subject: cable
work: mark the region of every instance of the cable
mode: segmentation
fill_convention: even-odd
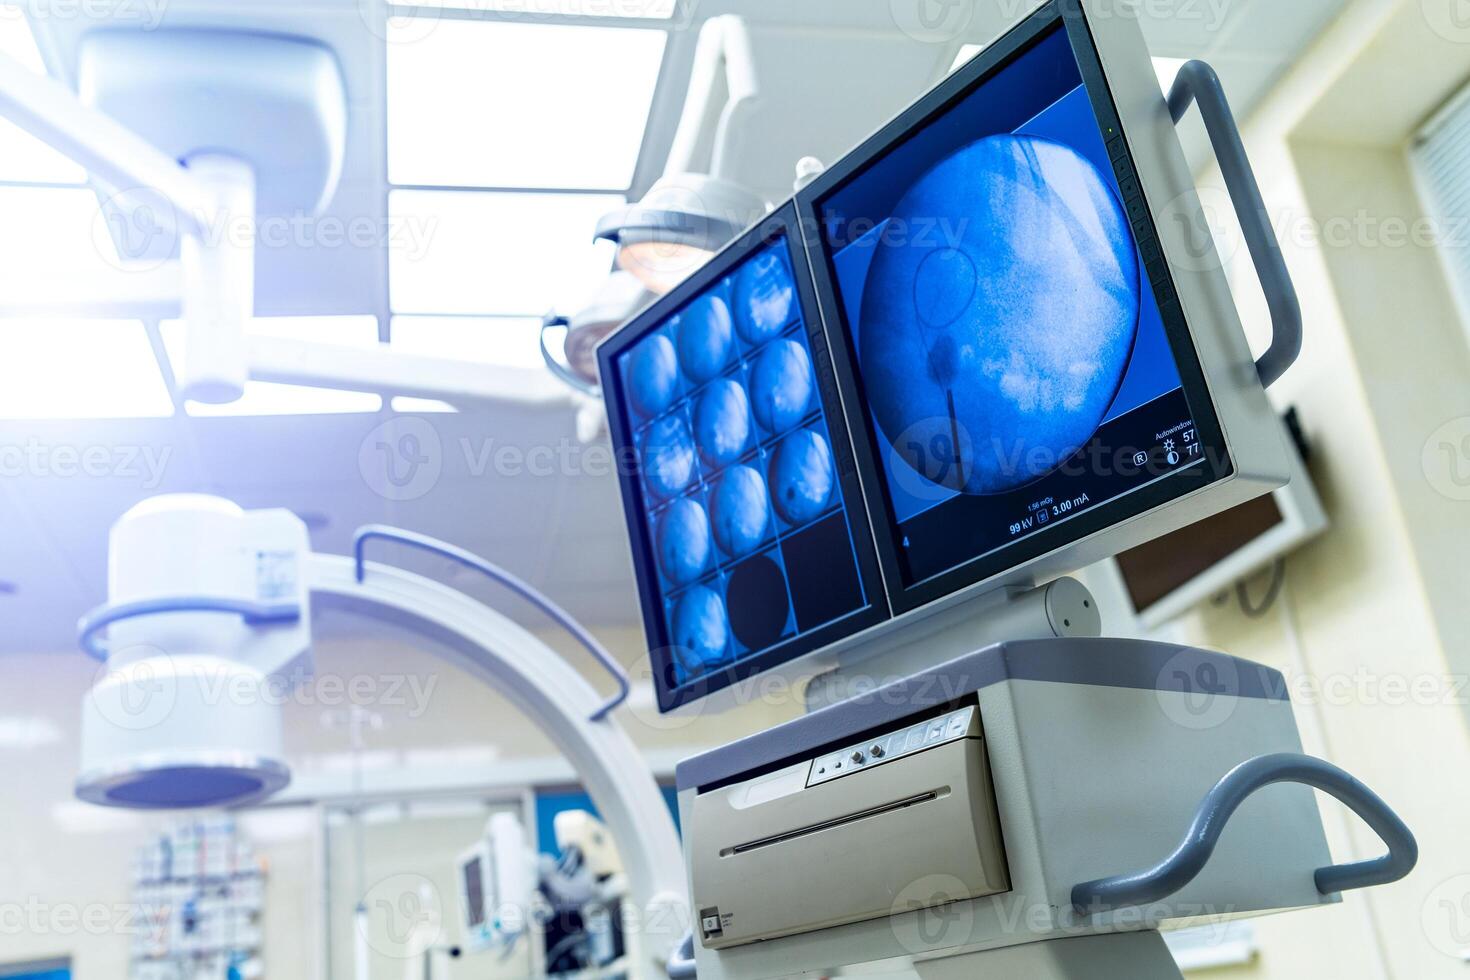
[[[1248,617],[1254,619],[1262,618],[1273,608],[1281,594],[1286,578],[1286,563],[1284,557],[1276,560],[1272,566],[1271,579],[1266,592],[1259,604],[1254,604],[1250,598],[1246,580],[1243,579],[1236,583],[1235,592],[1237,601],[1243,613]]]

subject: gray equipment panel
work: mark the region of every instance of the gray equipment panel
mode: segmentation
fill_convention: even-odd
[[[694,943],[701,980],[746,980],[890,961],[897,969],[926,959],[1049,939],[1152,929],[1164,922],[1239,916],[1337,901],[1318,892],[1313,875],[1331,861],[1312,789],[1298,785],[1270,785],[1240,806],[1207,866],[1194,881],[1157,903],[1085,916],[1072,908],[1070,891],[1079,883],[1151,865],[1172,851],[1201,801],[1221,777],[1245,761],[1268,753],[1300,752],[1300,740],[1282,676],[1272,669],[1212,652],[1142,641],[1060,639],[998,644],[680,764],[678,774],[693,909],[713,908],[732,885],[719,852],[767,835],[760,806],[721,814],[722,797],[785,775],[793,791],[825,805],[786,816],[793,828],[844,816],[884,795],[848,792],[874,776],[875,786],[954,743],[807,787],[814,762],[974,703],[982,737],[965,743],[983,747],[994,789],[1008,888],[999,894],[981,895],[976,868],[989,862],[978,830],[964,848],[923,821],[928,802],[848,825],[829,839],[842,842],[839,860],[861,864],[893,851],[908,867],[884,866],[849,876],[833,870],[834,852],[794,842],[769,866],[739,885],[764,902],[780,903],[782,892],[800,896],[801,907],[774,909],[769,922],[742,923],[738,906],[730,934]],[[930,790],[935,778],[893,779],[890,797]],[[882,908],[882,916],[824,925],[824,921]]]
[[[975,707],[969,706],[890,731],[749,780],[698,795],[693,802],[692,847],[701,938],[706,948],[721,949],[969,898],[997,894],[1009,888],[987,758]],[[942,892],[906,895],[915,876],[946,874],[955,884]]]

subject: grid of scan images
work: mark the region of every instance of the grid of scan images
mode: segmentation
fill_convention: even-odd
[[[685,684],[862,608],[865,604],[838,479],[785,239],[763,247],[626,352],[619,363],[632,414],[645,514],[656,561],[675,684]]]

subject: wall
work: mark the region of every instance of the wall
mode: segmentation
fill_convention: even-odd
[[[1406,165],[1405,142],[1422,119],[1470,77],[1470,38],[1447,30],[1450,3],[1359,0],[1303,59],[1246,127],[1247,142],[1307,312],[1303,358],[1273,393],[1281,404],[1296,403],[1317,453],[1313,472],[1334,525],[1329,533],[1290,558],[1287,589],[1267,618],[1249,621],[1232,605],[1205,608],[1184,625],[1193,640],[1278,666],[1290,677],[1307,748],[1346,767],[1392,803],[1418,835],[1422,858],[1413,876],[1397,885],[1349,895],[1338,908],[1262,919],[1256,927],[1263,953],[1253,967],[1208,973],[1216,977],[1321,978],[1349,976],[1423,980],[1464,975],[1460,949],[1470,945],[1464,873],[1470,866],[1464,816],[1470,812],[1470,752],[1464,685],[1470,652],[1470,603],[1465,602],[1464,556],[1470,546],[1470,513],[1422,466],[1421,451],[1444,422],[1470,414],[1470,355],[1432,246],[1405,240],[1399,230],[1424,218]],[[1335,803],[1322,803],[1335,857],[1346,861],[1382,853],[1374,834]],[[1232,275],[1255,336],[1264,335],[1265,311],[1247,272],[1235,267]]]

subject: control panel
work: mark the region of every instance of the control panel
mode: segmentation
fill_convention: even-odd
[[[874,767],[963,738],[980,736],[977,707],[971,705],[825,754],[812,761],[806,783],[809,787]]]

